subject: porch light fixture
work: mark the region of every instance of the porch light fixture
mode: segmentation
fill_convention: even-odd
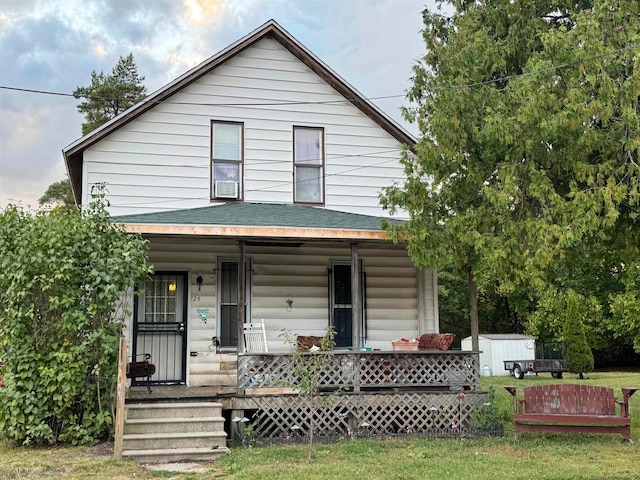
[[[289,294],[286,297],[287,311],[291,311],[293,303],[293,295]]]
[[[175,281],[171,281],[170,283],[169,281],[168,288],[169,292],[175,292],[177,288],[177,284]]]
[[[201,275],[196,278],[196,281],[198,285],[198,292],[199,290],[200,292],[203,281],[203,277]]]

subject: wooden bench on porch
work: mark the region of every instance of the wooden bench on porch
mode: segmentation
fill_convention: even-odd
[[[616,399],[612,388],[585,385],[567,384],[549,385],[530,386],[524,388],[524,399],[517,399],[515,386],[504,386],[514,398],[515,435],[530,431],[557,432],[606,433],[621,434],[623,438],[630,441],[630,431],[631,421],[629,409],[629,399],[640,387],[622,387],[623,399]],[[616,405],[620,407],[616,413]]]
[[[151,377],[156,371],[155,365],[151,363],[151,355],[147,353],[145,354],[139,354],[142,358],[142,360],[132,361],[127,364],[126,377],[132,379],[146,377],[146,384],[149,395],[152,393],[150,381]]]

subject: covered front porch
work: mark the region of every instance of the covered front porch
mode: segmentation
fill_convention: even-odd
[[[125,217],[121,218],[128,231],[141,233],[149,242],[149,259],[155,268],[155,275],[140,288],[141,296],[131,298],[133,315],[126,320],[130,355],[150,354],[157,368],[152,380],[157,385],[215,386],[235,383],[237,358],[235,353],[246,354],[243,331],[248,323],[264,322],[266,332],[264,342],[269,352],[286,353],[291,347],[282,336],[286,330],[293,336],[323,336],[329,326],[335,330],[336,351],[368,349],[390,351],[392,339],[439,332],[436,271],[416,268],[407,254],[406,246],[388,241],[379,218],[300,206],[236,204]]]
[[[392,351],[392,339],[411,338],[427,333],[439,333],[436,271],[414,267],[404,245],[389,242],[378,218],[298,206],[235,204],[120,218],[128,231],[141,233],[150,241],[150,261],[157,271],[153,280],[148,283],[129,320],[129,354],[151,353],[158,372],[152,377],[153,391],[150,395],[143,385],[130,389],[127,402],[183,402],[212,401],[221,404],[228,439],[241,442],[249,436],[263,442],[277,442],[309,434],[309,412],[313,410],[316,435],[330,437],[345,435],[452,434],[472,426],[472,413],[486,401],[487,395],[480,391],[480,368],[478,351]],[[294,336],[323,336],[330,326],[338,333],[331,366],[322,376],[319,395],[332,400],[312,409],[307,398],[298,394],[290,357],[294,346],[283,339],[284,329]],[[243,332],[246,324],[265,321],[264,351],[248,351]]]
[[[314,409],[315,434],[321,438],[391,435],[422,435],[445,436],[460,435],[473,429],[473,413],[487,401],[487,393],[480,390],[479,352],[457,351],[383,351],[367,352],[335,351],[330,367],[321,380],[321,396],[331,400]],[[291,353],[245,353],[237,356],[237,376],[234,384],[203,387],[168,387],[156,386],[150,395],[145,388],[134,388],[129,391],[127,402],[184,402],[215,401],[222,405],[228,439],[240,443],[249,441],[259,443],[284,442],[305,437],[309,431],[309,400],[290,387],[297,382],[291,366]]]

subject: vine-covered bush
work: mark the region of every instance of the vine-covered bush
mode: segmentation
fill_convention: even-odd
[[[149,273],[146,244],[139,236],[127,234],[122,227],[113,224],[106,210],[103,186],[94,190],[94,200],[85,211],[63,207],[32,213],[12,204],[0,212],[0,342],[5,385],[0,391],[0,430],[6,437],[27,445],[52,444],[60,442],[75,444],[90,444],[109,435],[112,424],[119,338],[125,309],[123,292],[144,279]]]

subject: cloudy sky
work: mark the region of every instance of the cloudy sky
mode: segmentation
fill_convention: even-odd
[[[78,85],[89,85],[91,70],[110,72],[118,59],[131,51],[150,94],[189,69],[273,18],[335,71],[367,97],[402,95],[409,84],[411,64],[425,51],[421,36],[421,11],[426,7],[433,8],[433,0],[0,0],[0,88],[0,102],[0,208],[13,201],[37,208],[37,200],[52,182],[67,178],[61,149],[80,137],[83,116],[76,111],[77,100],[72,97],[24,92],[9,89],[17,88],[70,94]],[[406,102],[401,96],[373,102],[415,135],[415,128],[402,122],[398,108]]]

